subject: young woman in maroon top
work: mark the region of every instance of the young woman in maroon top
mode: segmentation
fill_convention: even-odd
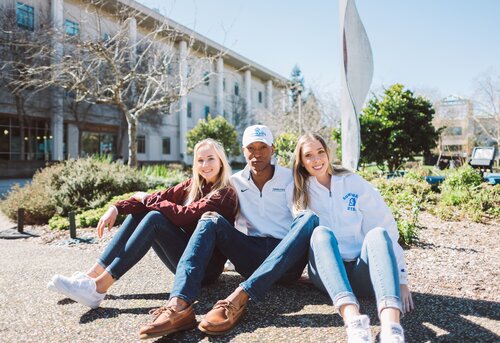
[[[202,214],[208,211],[218,212],[230,222],[234,222],[238,207],[236,194],[230,182],[231,171],[222,145],[214,140],[206,139],[199,142],[194,149],[193,174],[191,178],[169,189],[151,194],[138,192],[129,199],[117,202],[101,217],[97,227],[97,235],[101,238],[106,227],[111,230],[118,214],[129,214],[101,256],[90,270],[86,273],[77,272],[70,278],[56,274],[49,283],[47,288],[61,293],[76,301],[93,308],[98,307],[109,287],[132,267],[152,248],[170,271],[174,274],[178,262]],[[203,283],[214,282],[222,272],[226,259],[217,249],[209,262]]]

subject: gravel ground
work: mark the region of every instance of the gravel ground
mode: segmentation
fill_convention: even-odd
[[[138,330],[141,324],[149,321],[148,311],[163,304],[172,285],[173,275],[165,269],[154,253],[150,253],[135,267],[111,288],[101,308],[92,310],[47,290],[45,284],[54,273],[69,275],[78,270],[86,270],[98,256],[109,239],[97,240],[92,244],[68,241],[67,233],[53,233],[42,227],[26,228],[41,237],[16,240],[0,240],[0,342],[138,342]],[[481,224],[466,222],[443,222],[424,212],[421,219],[424,226],[420,234],[420,243],[406,252],[410,273],[410,281],[417,309],[402,319],[408,342],[500,342],[500,282],[498,257],[500,253],[498,242],[500,223]],[[218,339],[210,339],[196,330],[176,334],[156,341],[189,342],[343,342],[346,338],[340,317],[335,315],[329,299],[310,285],[301,283],[287,287],[277,286],[272,289],[265,303],[251,304],[243,322],[231,333]],[[237,273],[224,273],[217,283],[204,289],[195,308],[199,320],[217,300],[225,297],[242,279]],[[361,300],[362,310],[372,318],[374,337],[378,334],[379,328],[374,301]],[[94,238],[94,230],[78,230],[78,236],[84,238]],[[0,213],[0,229],[13,227]]]

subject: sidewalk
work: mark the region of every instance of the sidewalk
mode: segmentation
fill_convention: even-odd
[[[70,247],[45,244],[38,237],[24,240],[0,240],[0,303],[2,307],[0,314],[1,342],[138,342],[138,328],[151,319],[148,311],[165,303],[174,278],[161,263],[154,253],[150,253],[135,267],[112,287],[101,308],[92,310],[48,290],[44,286],[54,273],[69,275],[78,270],[85,271],[98,256],[102,246],[83,244]],[[408,342],[499,342],[500,326],[499,281],[497,257],[499,247],[490,249],[486,244],[498,245],[490,241],[499,227],[468,225],[447,224],[429,227],[423,231],[421,245],[406,251],[417,310],[402,319]],[[296,284],[289,287],[274,286],[265,303],[252,304],[242,322],[232,333],[216,339],[210,339],[197,330],[177,334],[157,341],[194,342],[344,342],[346,338],[340,317],[334,314],[329,298],[307,284]],[[223,298],[243,280],[236,273],[225,273],[214,286],[203,289],[199,302],[194,305],[199,321],[216,301]],[[371,316],[374,337],[379,331],[379,322],[376,318],[374,302],[362,300],[362,311]],[[451,239],[449,234],[464,233]],[[469,242],[475,239],[474,246]]]

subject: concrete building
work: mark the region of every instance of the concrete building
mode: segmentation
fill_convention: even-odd
[[[187,95],[182,97],[171,110],[152,121],[141,121],[138,130],[138,160],[147,162],[174,161],[190,163],[190,157],[186,152],[186,134],[203,117],[221,115],[238,128],[255,122],[255,114],[260,111],[272,111],[274,106],[288,101],[281,85],[289,81],[280,75],[193,31],[134,1],[108,1],[101,9],[101,17],[98,30],[89,12],[89,2],[73,0],[0,0],[2,11],[10,7],[15,14],[17,26],[21,29],[34,32],[48,25],[68,35],[86,35],[100,40],[111,34],[116,25],[103,11],[111,11],[118,6],[125,6],[135,11],[137,18],[130,18],[129,33],[131,41],[147,34],[152,24],[167,21],[189,37],[175,44],[179,59],[179,64],[187,65],[187,39],[205,45],[212,53],[225,52],[213,65],[206,66],[208,75],[205,81]],[[58,94],[61,90],[46,91],[30,95],[21,101],[23,111],[19,111],[19,102],[5,85],[0,85],[0,177],[8,176],[7,170],[18,170],[24,166],[29,169],[36,168],[45,161],[66,159],[95,154],[111,153],[115,156],[122,156],[126,160],[128,155],[126,134],[120,134],[120,114],[117,109],[107,105],[94,105],[76,109],[71,106],[71,94]],[[65,47],[55,44],[55,48],[60,50],[59,59]]]
[[[498,143],[491,137],[500,137],[500,118],[489,115],[489,116],[482,114],[476,109],[472,100],[467,99],[454,95],[450,95],[435,104],[436,114],[433,123],[436,128],[445,127],[440,137],[439,143],[436,154],[448,159],[452,158],[465,163],[471,155],[473,148],[477,146],[494,146],[498,149]],[[498,153],[496,158],[498,166]]]

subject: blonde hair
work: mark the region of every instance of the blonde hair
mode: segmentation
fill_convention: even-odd
[[[207,196],[209,198],[222,189],[232,186],[230,179],[231,175],[231,170],[222,144],[210,138],[202,140],[195,145],[194,149],[194,156],[193,160],[195,164],[198,159],[198,151],[203,146],[209,146],[213,148],[221,163],[221,168],[217,179],[213,185],[211,191]],[[189,188],[189,192],[185,206],[203,197],[202,187],[205,183],[205,179],[200,175],[197,169],[193,165],[192,172],[192,181]]]
[[[319,134],[313,133],[308,133],[303,135],[299,138],[294,152],[293,169],[294,186],[293,197],[293,208],[295,212],[307,209],[309,204],[308,185],[309,174],[303,165],[301,158],[302,148],[306,143],[314,140],[320,142],[326,153],[328,160],[328,167],[327,171],[329,175],[337,174],[339,175],[352,173],[348,170],[338,166],[333,166],[331,163],[331,155],[330,150],[325,141]]]

